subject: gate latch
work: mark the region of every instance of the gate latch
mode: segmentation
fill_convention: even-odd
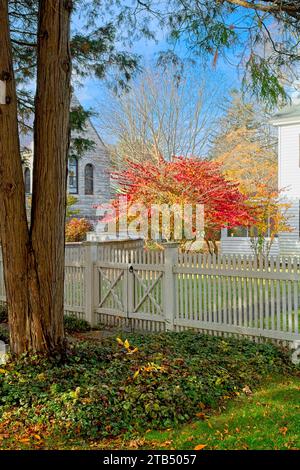
[[[133,266],[130,266],[129,268],[129,272],[132,273],[133,273],[134,269]]]

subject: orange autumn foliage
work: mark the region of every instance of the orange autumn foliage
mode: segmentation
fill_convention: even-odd
[[[65,233],[66,235],[66,241],[69,242],[80,242],[86,240],[86,234],[94,229],[91,223],[86,219],[82,218],[80,219],[74,218],[69,221],[66,225]]]

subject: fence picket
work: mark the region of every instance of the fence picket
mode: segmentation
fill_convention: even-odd
[[[286,259],[271,256],[268,260],[251,256],[184,253],[179,252],[176,246],[168,248],[167,257],[164,250],[146,250],[142,248],[126,250],[118,247],[83,244],[72,244],[66,248],[65,263],[65,313],[86,318],[95,323],[117,324],[127,317],[131,320],[132,326],[150,331],[162,331],[166,328],[180,330],[187,328],[194,328],[216,335],[252,336],[256,341],[261,341],[262,337],[289,342],[299,340],[299,291],[300,275],[299,258],[286,257]],[[0,302],[5,301],[2,257],[0,253]],[[169,293],[164,289],[166,275]]]

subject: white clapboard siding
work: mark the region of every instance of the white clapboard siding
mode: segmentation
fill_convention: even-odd
[[[253,252],[251,246],[250,239],[245,237],[227,237],[224,230],[221,237],[220,248],[221,254],[230,254],[251,255]],[[273,243],[271,249],[270,255],[274,256],[279,255],[280,251],[279,246],[279,240],[280,239],[276,238]],[[289,236],[292,234],[288,234]]]
[[[300,124],[290,124],[288,125],[283,125],[279,127],[279,146],[278,150],[279,170],[279,188],[285,193],[287,198],[300,198],[300,177],[299,146]]]
[[[279,233],[279,248],[281,256],[300,256],[300,249],[299,226],[300,199],[285,199],[289,205],[287,211],[288,223],[293,230],[291,232]]]

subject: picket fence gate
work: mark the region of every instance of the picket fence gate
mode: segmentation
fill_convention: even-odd
[[[96,242],[87,242],[80,244],[68,244],[66,248],[65,265],[65,313],[89,320],[92,326],[109,325],[145,331],[179,331],[190,328],[216,335],[246,337],[259,341],[268,339],[290,345],[296,350],[300,346],[299,325],[300,303],[300,258],[270,257],[267,262],[264,258],[236,255],[206,255],[195,253],[180,253],[177,244],[168,243],[162,251],[148,251],[142,248],[134,249],[115,249]],[[5,301],[2,262],[0,257],[0,301]]]

